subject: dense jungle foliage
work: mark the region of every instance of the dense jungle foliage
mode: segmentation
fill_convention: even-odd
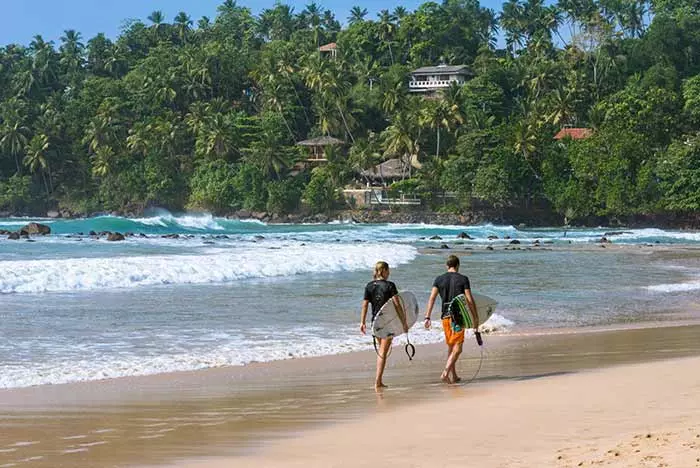
[[[220,5],[216,18],[194,21],[183,11],[170,22],[158,10],[143,21],[128,21],[115,41],[101,35],[88,39],[69,29],[56,45],[37,36],[28,46],[10,44],[0,50],[0,209],[14,213],[45,213],[49,208],[81,213],[115,210],[136,213],[149,206],[231,212],[240,209],[286,213],[303,207],[322,212],[342,205],[342,186],[360,180],[360,172],[386,159],[401,158],[419,168],[393,188],[418,194],[428,206],[464,211],[476,202],[494,207],[547,205],[569,219],[597,216],[694,212],[700,209],[700,6],[691,0],[561,0],[553,6],[538,0],[507,0],[500,13],[481,7],[476,0],[448,0],[424,3],[413,12],[401,7],[369,18],[366,10],[355,6],[348,18],[341,18],[311,2],[301,12],[279,3],[257,15],[229,0]],[[411,69],[441,63],[467,65],[474,76],[462,86],[454,85],[432,100],[407,92]],[[327,148],[327,166],[299,171],[295,163],[307,155],[295,142],[323,134],[346,140],[347,146]],[[591,128],[594,133],[587,139],[556,141],[552,137],[565,126]],[[337,58],[319,52],[319,46],[337,41]],[[447,205],[436,194],[454,192]]]

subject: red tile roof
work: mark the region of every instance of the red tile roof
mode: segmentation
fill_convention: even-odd
[[[575,140],[588,138],[593,133],[592,129],[586,128],[562,128],[554,137],[555,140],[560,140],[568,137]]]
[[[320,46],[318,51],[325,52],[331,51],[337,49],[337,44],[334,42]]]

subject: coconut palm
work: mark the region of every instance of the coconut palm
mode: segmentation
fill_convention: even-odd
[[[185,43],[187,40],[187,38],[193,24],[191,17],[181,10],[174,19],[174,23],[176,26],[177,33],[181,43]]]
[[[30,131],[28,127],[24,125],[21,121],[18,120],[13,122],[9,121],[4,122],[2,126],[0,126],[0,148],[4,151],[14,156],[16,165],[17,173],[21,173],[21,169],[19,161],[19,155],[24,153]]]
[[[391,43],[396,31],[396,25],[393,23],[396,19],[388,10],[384,9],[378,15],[379,19],[378,23],[379,33],[379,38],[387,45],[390,56],[391,64],[394,65],[394,59],[391,47]]]
[[[46,135],[40,134],[42,135],[36,135],[29,143],[26,148],[26,154],[23,160],[24,165],[28,167],[29,171],[33,174],[41,172],[47,195],[48,197],[52,189],[51,187],[51,175],[48,158],[49,144],[49,140]],[[48,175],[48,182],[47,179],[47,173]]]
[[[154,39],[158,42],[161,38],[163,32],[167,26],[165,22],[165,17],[162,11],[156,10],[151,13],[147,18],[152,24],[151,29],[153,32]]]
[[[350,11],[350,14],[347,19],[350,25],[363,22],[368,13],[367,9],[357,6],[353,6]]]

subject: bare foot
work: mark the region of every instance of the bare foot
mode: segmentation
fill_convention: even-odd
[[[453,379],[454,384],[455,383],[458,383],[462,381],[462,378],[455,375]]]
[[[380,383],[375,384],[375,391],[379,392],[386,388],[388,388],[388,386],[380,382]]]
[[[440,378],[443,383],[452,384],[453,382],[447,372],[443,372]]]

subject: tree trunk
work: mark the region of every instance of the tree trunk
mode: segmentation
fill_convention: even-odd
[[[436,159],[439,159],[440,141],[440,128],[438,125],[437,130],[437,135],[436,154]]]

